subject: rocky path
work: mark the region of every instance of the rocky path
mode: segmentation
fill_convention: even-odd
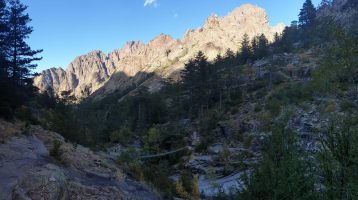
[[[0,200],[11,199],[12,190],[17,183],[17,180],[28,170],[38,166],[44,165],[50,161],[47,150],[44,146],[36,137],[32,136],[26,136],[24,137],[16,137],[12,138],[9,142],[0,146]]]
[[[21,199],[85,199],[106,199],[151,200],[160,199],[156,194],[149,191],[147,187],[140,183],[131,180],[127,178],[122,174],[115,168],[114,163],[109,163],[109,166],[97,166],[93,163],[98,161],[99,157],[86,148],[85,154],[82,150],[73,151],[71,157],[77,165],[67,164],[62,163],[49,156],[48,146],[51,135],[49,132],[44,131],[39,139],[38,133],[13,137],[3,144],[0,144],[0,200]],[[37,128],[37,132],[43,129]],[[47,141],[45,145],[43,141]]]

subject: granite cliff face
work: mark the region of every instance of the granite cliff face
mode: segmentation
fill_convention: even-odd
[[[247,4],[239,7],[224,17],[219,17],[215,15],[211,15],[206,21],[202,28],[188,30],[182,39],[175,39],[168,35],[162,34],[151,40],[148,44],[138,41],[132,41],[127,43],[123,48],[113,51],[107,55],[100,51],[94,51],[76,58],[68,67],[66,71],[54,68],[43,71],[42,74],[34,79],[34,85],[38,87],[41,91],[52,89],[57,96],[72,95],[78,99],[85,98],[97,91],[98,94],[107,94],[116,91],[122,91],[131,87],[135,87],[143,83],[152,91],[159,89],[160,87],[159,79],[175,75],[179,71],[184,67],[184,63],[194,56],[199,51],[203,51],[210,60],[214,59],[218,54],[223,54],[229,49],[235,51],[239,49],[244,34],[247,33],[250,38],[264,33],[270,41],[276,32],[280,33],[284,30],[284,25],[280,24],[274,27],[270,27],[265,10],[255,6]],[[148,76],[151,74],[155,74],[155,76]]]

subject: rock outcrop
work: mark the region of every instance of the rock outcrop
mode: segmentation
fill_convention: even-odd
[[[276,32],[280,33],[284,30],[284,25],[280,24],[274,27],[270,27],[265,10],[261,8],[248,4],[237,8],[226,16],[221,18],[214,14],[208,18],[203,27],[195,29],[188,30],[182,39],[175,39],[168,35],[162,34],[153,39],[147,44],[137,41],[128,42],[122,49],[115,50],[107,55],[100,51],[95,51],[85,55],[76,58],[68,67],[66,71],[59,69],[50,69],[43,71],[41,75],[35,78],[34,83],[41,91],[52,89],[59,97],[63,94],[72,95],[78,99],[87,97],[100,89],[100,94],[110,93],[116,91],[121,91],[137,85],[148,79],[148,75],[153,73],[158,77],[167,77],[171,76],[182,69],[185,63],[199,51],[203,51],[210,60],[214,59],[218,54],[223,54],[229,49],[235,51],[239,49],[244,34],[247,33],[250,38],[264,33],[269,40],[273,40],[273,36]],[[161,85],[153,79],[146,85],[152,90],[156,90]]]
[[[64,138],[53,132],[47,131],[38,126],[33,126],[27,128],[19,123],[10,123],[0,120],[0,130],[7,132],[0,134],[2,141],[0,145],[0,200],[21,199],[40,199],[56,200],[75,199],[111,199],[115,200],[119,199],[132,200],[152,200],[161,199],[158,195],[152,192],[144,185],[129,179],[116,166],[111,160],[107,159],[104,155],[96,153],[84,147],[65,142]],[[55,147],[56,142],[59,146]]]
[[[355,0],[334,0],[331,5],[326,5],[321,7],[318,12],[318,17],[327,17],[331,18],[337,23],[349,30],[352,30],[358,33],[358,26],[356,21],[358,16],[358,12],[357,7],[352,5]]]

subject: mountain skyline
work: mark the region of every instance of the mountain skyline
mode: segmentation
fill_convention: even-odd
[[[214,60],[217,56],[226,54],[228,49],[236,53],[239,49],[244,35],[247,34],[249,39],[263,34],[267,37],[268,41],[273,41],[276,33],[281,34],[284,28],[284,24],[278,24],[274,26],[270,26],[266,11],[262,8],[249,4],[244,4],[231,11],[228,15],[221,17],[214,15],[209,16],[202,27],[194,29],[190,29],[179,39],[175,39],[169,35],[161,34],[152,39],[149,43],[146,44],[140,41],[132,41],[127,43],[124,47],[107,54],[99,50],[90,52],[86,54],[79,55],[70,63],[66,69],[62,68],[52,68],[44,71],[34,79],[34,85],[42,91],[47,90],[51,88],[59,97],[63,94],[71,94],[78,100],[88,97],[99,90],[103,93],[107,94],[117,91],[122,91],[127,89],[144,81],[141,85],[146,85],[150,91],[158,91],[161,87],[160,83],[162,78],[175,78],[186,62],[195,56],[200,51],[204,53],[210,61]],[[154,73],[158,77],[152,79],[142,75]]]
[[[248,3],[262,7],[267,11],[270,24],[274,25],[281,22],[288,26],[291,21],[297,19],[297,11],[301,6],[303,1],[291,2],[288,4],[281,0],[277,0],[274,5],[260,0],[252,0],[248,1],[236,0],[212,1],[208,3],[201,0],[193,2],[186,1],[176,2],[170,2],[165,0],[145,1],[143,0],[114,2],[110,0],[104,3],[77,1],[71,3],[71,7],[66,6],[71,2],[65,1],[57,2],[40,2],[27,0],[25,1],[29,8],[29,12],[33,20],[31,24],[34,27],[35,31],[28,41],[33,46],[45,49],[42,55],[44,59],[38,62],[37,72],[53,67],[61,67],[65,69],[78,55],[82,55],[95,50],[100,50],[106,53],[109,53],[124,46],[127,41],[138,40],[147,43],[161,33],[167,34],[176,39],[181,38],[188,29],[201,27],[209,15],[215,13],[219,16],[225,16],[233,9],[243,4]],[[319,0],[314,0],[314,4],[318,4]],[[65,10],[65,12],[60,12],[57,10]],[[46,29],[42,29],[42,27],[50,27]]]
[[[140,200],[230,200],[234,199],[261,200],[358,199],[358,161],[358,89],[358,0],[320,0],[319,6],[311,0],[247,0],[145,0],[58,0],[46,1],[24,0],[0,0],[0,200],[33,199],[57,200],[61,199],[112,200],[117,199]],[[39,62],[41,73],[33,73]],[[303,3],[294,11],[290,11],[296,4]]]

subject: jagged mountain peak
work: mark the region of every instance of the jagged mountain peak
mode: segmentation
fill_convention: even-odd
[[[217,27],[220,23],[221,19],[217,14],[213,13],[207,18],[207,19],[204,25],[204,27],[209,28],[213,28]]]
[[[141,48],[142,47],[146,46],[145,45],[142,41],[128,41],[121,50],[125,51],[123,52],[128,52],[132,53]]]
[[[284,25],[281,24],[274,27],[270,27],[265,10],[257,6],[246,4],[235,9],[226,16],[220,17],[215,14],[209,16],[202,27],[195,29],[189,29],[182,39],[175,39],[169,35],[163,33],[159,35],[146,44],[140,41],[129,41],[123,47],[112,52],[107,55],[101,51],[93,51],[85,55],[77,57],[68,67],[66,71],[48,70],[43,71],[41,75],[35,78],[34,84],[42,91],[52,88],[57,95],[61,96],[62,93],[71,94],[78,99],[87,97],[100,89],[102,92],[96,93],[104,94],[112,92],[125,90],[144,81],[148,78],[145,74],[155,73],[157,77],[167,77],[175,75],[184,67],[184,63],[194,56],[199,51],[203,51],[210,60],[214,59],[218,54],[223,54],[229,49],[236,51],[239,50],[243,35],[247,33],[250,38],[264,33],[268,39],[272,40],[275,33],[283,31]],[[159,81],[149,80],[143,83],[153,90],[160,89]]]
[[[162,47],[169,43],[177,41],[174,38],[169,35],[162,33],[161,34],[150,41],[148,45],[150,47],[154,47],[154,48],[158,47]]]
[[[227,17],[239,17],[243,15],[261,14],[266,15],[266,10],[258,6],[251,4],[244,4],[236,8],[227,15]]]

